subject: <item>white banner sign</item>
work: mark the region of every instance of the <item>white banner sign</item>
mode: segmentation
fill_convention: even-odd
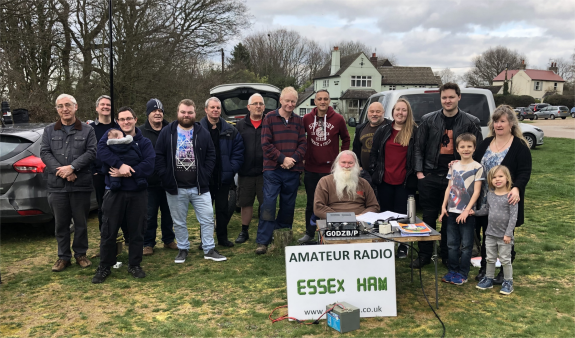
[[[338,302],[346,302],[359,308],[361,317],[397,316],[396,297],[394,244],[390,242],[380,243],[292,246],[287,247],[285,251],[288,306],[288,316],[300,319],[317,319],[325,310],[327,305]]]

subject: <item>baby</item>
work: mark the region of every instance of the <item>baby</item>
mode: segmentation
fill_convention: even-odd
[[[107,134],[108,138],[107,143],[109,149],[120,158],[123,163],[130,166],[134,166],[140,163],[142,159],[142,155],[138,146],[134,144],[132,136],[128,135],[124,137],[122,131],[115,129],[110,129]],[[109,186],[110,190],[115,191],[120,190],[122,177],[114,177],[110,176],[110,182]],[[138,188],[147,188],[147,180],[144,178],[135,178]],[[104,164],[102,169],[106,173],[110,171],[110,167]]]

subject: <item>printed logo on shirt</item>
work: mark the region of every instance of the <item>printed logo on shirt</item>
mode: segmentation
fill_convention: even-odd
[[[176,170],[182,170],[186,171],[191,170],[195,170],[196,168],[195,153],[194,155],[192,139],[193,141],[193,130],[187,131],[182,130],[178,130],[178,138],[176,156]]]
[[[374,133],[369,133],[361,136],[360,141],[364,146],[361,151],[364,152],[368,152],[368,154],[371,150],[373,142],[373,137]]]
[[[357,191],[357,194],[361,196],[364,196],[364,191]]]
[[[329,145],[332,140],[327,138],[332,134],[330,132],[335,126],[328,122],[327,121],[325,126],[323,119],[319,119],[315,122],[313,122],[308,125],[310,132],[310,139],[313,145],[321,147]]]

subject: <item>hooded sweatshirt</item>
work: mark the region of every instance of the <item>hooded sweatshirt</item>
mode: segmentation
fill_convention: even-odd
[[[305,155],[305,170],[310,172],[319,173],[330,173],[332,165],[340,151],[339,144],[339,139],[342,139],[341,151],[350,149],[350,138],[344,118],[339,114],[335,112],[330,105],[326,114],[322,117],[317,116],[318,111],[317,107],[303,117],[303,121],[307,135],[307,151]]]

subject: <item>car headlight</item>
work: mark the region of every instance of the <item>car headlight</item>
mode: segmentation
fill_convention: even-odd
[[[539,132],[543,132],[543,130],[539,128],[535,127],[534,128],[535,130]]]

